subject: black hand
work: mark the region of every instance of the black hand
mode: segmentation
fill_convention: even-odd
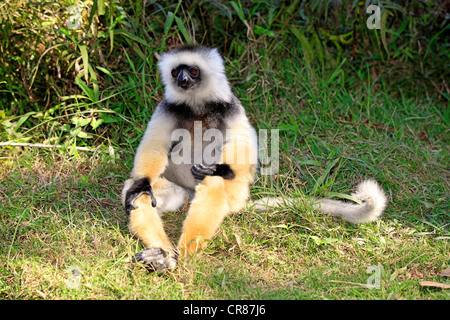
[[[191,172],[196,179],[202,180],[207,176],[220,176],[228,180],[235,178],[235,174],[228,164],[214,164],[210,165],[196,164],[191,167]]]
[[[152,201],[152,207],[156,207],[157,203],[155,198],[151,187],[149,178],[142,178],[135,181],[133,185],[129,188],[126,194],[125,203],[125,211],[128,216],[131,211],[137,208],[137,207],[134,203],[135,200],[139,198],[142,194],[146,194],[150,196]]]
[[[191,167],[191,172],[196,179],[203,180],[206,176],[210,176],[214,175],[215,171],[216,171],[217,165],[215,164],[210,165],[196,164]]]

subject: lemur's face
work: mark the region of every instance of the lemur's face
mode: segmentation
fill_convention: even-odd
[[[232,97],[232,92],[225,73],[224,62],[217,49],[212,49],[204,47],[192,46],[183,46],[171,50],[163,54],[158,64],[162,81],[165,85],[164,92],[164,99],[172,103],[183,103],[199,110],[203,108],[205,101],[225,101],[229,102]]]
[[[190,66],[182,64],[177,67],[171,70],[171,74],[174,82],[179,87],[185,90],[194,89],[199,86],[201,80],[200,73],[200,69],[194,65]]]

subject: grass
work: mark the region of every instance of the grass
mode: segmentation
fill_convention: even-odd
[[[134,141],[116,149],[114,156],[102,150],[71,155],[65,151],[27,148],[1,148],[0,224],[2,239],[0,249],[0,298],[5,299],[450,299],[449,290],[419,286],[422,280],[450,283],[438,274],[450,266],[449,223],[448,121],[445,108],[432,100],[396,99],[363,84],[347,90],[338,85],[327,86],[323,80],[310,81],[303,69],[287,61],[290,66],[274,72],[271,81],[281,84],[266,91],[258,82],[235,88],[257,128],[280,128],[280,172],[275,176],[260,176],[252,188],[254,196],[267,193],[306,195],[333,192],[350,193],[356,182],[366,177],[375,177],[388,193],[389,205],[384,216],[376,222],[355,226],[340,219],[316,214],[306,200],[293,207],[265,213],[243,211],[226,219],[208,248],[201,256],[183,260],[172,273],[150,274],[143,268],[130,262],[134,254],[143,249],[142,244],[130,235],[119,198],[121,187],[131,167],[134,150],[150,112],[125,120],[132,124]],[[186,209],[164,217],[169,236],[176,244]],[[372,274],[366,271],[370,266],[382,266],[381,283],[379,289],[367,289],[367,283]],[[112,98],[110,103],[119,103],[120,99]],[[335,166],[326,170],[335,161]]]

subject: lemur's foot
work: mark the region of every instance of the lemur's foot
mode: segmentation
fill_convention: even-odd
[[[135,254],[135,261],[142,263],[146,266],[149,271],[155,271],[159,272],[169,270],[169,271],[173,270],[176,266],[178,258],[178,255],[170,250],[166,250],[161,248],[150,248]]]

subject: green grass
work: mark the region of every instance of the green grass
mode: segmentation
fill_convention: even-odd
[[[380,91],[373,92],[363,84],[347,90],[338,85],[328,86],[323,80],[310,81],[303,69],[287,61],[290,67],[274,72],[272,81],[286,84],[266,91],[261,87],[236,87],[236,94],[241,98],[257,128],[279,128],[281,140],[280,171],[277,175],[260,177],[252,188],[254,196],[271,193],[300,195],[333,192],[350,193],[356,182],[366,177],[375,177],[388,193],[389,205],[384,216],[376,222],[358,225],[315,213],[307,201],[300,201],[296,206],[266,213],[243,211],[226,219],[206,251],[200,256],[183,260],[172,273],[150,274],[142,266],[131,263],[133,254],[143,249],[142,244],[128,233],[127,220],[119,201],[122,184],[131,169],[133,154],[151,112],[125,120],[133,124],[123,134],[133,131],[134,140],[123,145],[113,156],[102,150],[91,153],[79,152],[78,158],[61,150],[1,148],[0,224],[2,239],[0,249],[0,297],[4,299],[450,299],[449,290],[419,286],[422,280],[450,283],[438,274],[449,266],[449,183],[448,124],[445,116],[446,108],[432,100],[394,99]],[[181,210],[164,217],[169,236],[176,244],[185,212]],[[380,289],[368,289],[366,285],[369,278],[368,267],[380,265],[383,269]],[[74,266],[81,273],[75,278],[70,270]],[[325,170],[336,159],[340,159],[330,171]],[[110,98],[110,103],[120,103],[121,98]],[[71,279],[79,280],[74,287]]]

